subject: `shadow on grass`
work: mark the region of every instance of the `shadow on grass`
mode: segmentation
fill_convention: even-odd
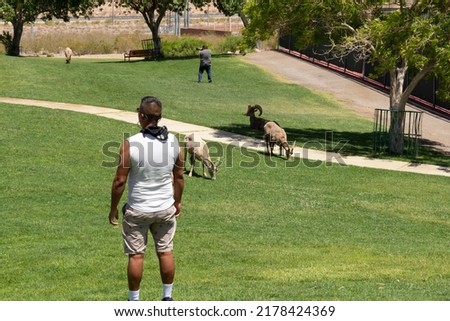
[[[316,129],[306,128],[302,129],[285,127],[285,130],[290,144],[295,143],[296,146],[306,148],[332,152],[337,152],[346,155],[372,156],[372,146],[373,142],[371,133],[339,132],[328,129]],[[263,140],[263,132],[252,129],[250,127],[240,124],[229,124],[231,125],[218,127],[217,129],[238,134]]]
[[[404,161],[418,164],[423,163],[430,164],[450,168],[450,158],[444,153],[433,145],[440,144],[435,142],[428,142],[420,147],[419,155],[392,155],[387,152],[383,153],[374,153],[373,147],[374,141],[372,132],[355,132],[339,131],[323,128],[292,128],[286,127],[285,130],[288,137],[289,144],[294,144],[298,147],[336,153],[346,156],[356,156]],[[261,144],[264,144],[263,139],[263,131],[259,131],[252,129],[247,125],[239,124],[229,124],[231,125],[216,127],[217,129],[261,140]]]
[[[200,161],[196,160],[196,163],[191,177],[194,178],[210,180],[212,180],[212,178],[208,176],[203,176],[203,169],[202,164]],[[189,176],[191,165],[189,164],[190,165],[185,165],[184,175]]]
[[[144,58],[140,57],[130,58],[133,60],[124,60],[126,59],[118,60],[111,60],[113,59],[107,60],[97,61],[93,63],[103,64],[107,64],[128,63],[149,63],[151,62],[156,63],[166,61],[190,60],[192,60],[199,59],[200,58],[196,55],[194,56],[188,56],[172,57],[150,58]],[[235,55],[229,54],[214,54],[213,53],[212,58],[231,58],[235,57]]]

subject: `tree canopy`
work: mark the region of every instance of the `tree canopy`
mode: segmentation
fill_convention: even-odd
[[[143,17],[152,34],[152,38],[154,46],[153,50],[155,55],[159,55],[161,51],[161,40],[159,36],[159,27],[161,23],[167,12],[175,12],[180,14],[185,8],[186,4],[186,0],[118,0],[118,4],[121,6],[130,8],[136,12],[141,14]]]
[[[27,23],[33,23],[39,18],[46,20],[52,19],[53,17],[69,21],[70,17],[76,17],[88,15],[94,7],[103,3],[103,0],[18,0],[0,0],[0,18],[7,22],[10,22],[13,26],[13,36],[6,31],[0,37],[0,39],[5,46],[8,55],[16,56],[20,55],[20,43],[23,31],[23,26]]]
[[[248,25],[248,20],[243,11],[244,7],[248,0],[193,0],[191,1],[197,8],[201,8],[207,5],[212,3],[220,12],[227,16],[232,16],[236,14],[240,17],[245,27]]]
[[[394,6],[388,1],[370,0],[362,1],[340,0],[324,0],[320,1],[308,0],[250,0],[244,11],[250,19],[250,26],[243,32],[250,45],[256,39],[266,39],[276,34],[282,35],[290,33],[296,37],[298,47],[303,48],[317,44],[324,44],[335,56],[344,56],[350,52],[359,59],[371,62],[377,67],[376,74],[381,75],[386,73],[390,74],[390,109],[397,111],[404,111],[408,98],[413,90],[421,80],[428,76],[434,75],[440,79],[440,96],[444,99],[450,99],[450,2],[446,0],[399,0]],[[392,152],[401,153],[402,147],[401,139],[394,139],[390,148]],[[402,118],[392,124],[396,127],[401,127]],[[404,82],[409,76],[409,83]]]

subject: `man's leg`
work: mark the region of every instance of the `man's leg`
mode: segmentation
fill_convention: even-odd
[[[212,82],[211,71],[211,66],[207,66],[206,72],[207,70],[208,81],[211,82]]]
[[[202,82],[203,69],[201,65],[199,68],[198,77],[198,81],[199,83]]]
[[[144,252],[146,248],[147,239],[146,230],[145,228],[141,228],[142,222],[141,214],[136,212],[130,207],[125,208],[124,218],[122,222],[122,235],[124,243],[124,249],[125,253],[128,253],[128,265],[127,272],[129,296],[129,301],[135,301],[139,300],[139,293],[141,280],[143,275],[144,263]]]
[[[142,278],[143,272],[144,254],[130,254],[129,256],[128,267],[128,282],[129,290],[132,291],[136,291],[140,289],[140,285]]]
[[[163,298],[172,298],[172,287],[174,279],[175,273],[175,263],[172,250],[167,252],[158,252],[157,254],[159,261],[161,280],[163,284]]]

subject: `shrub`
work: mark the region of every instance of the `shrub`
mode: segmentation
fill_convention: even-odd
[[[240,50],[241,45],[242,41],[242,37],[240,36],[229,36],[225,38],[224,39],[224,40],[218,43],[215,48],[218,53],[230,53],[228,52],[234,53]]]
[[[198,55],[198,49],[205,43],[201,39],[188,37],[184,37],[180,38],[173,39],[169,38],[166,40],[162,40],[162,44],[163,52],[164,57],[171,57],[169,58],[178,57],[192,57]]]
[[[9,51],[12,45],[12,34],[8,31],[3,31],[2,35],[0,35],[0,41],[3,45],[6,52],[10,52]]]
[[[208,45],[214,54],[221,54],[230,52],[234,53],[238,51],[240,47],[242,38],[241,36],[229,36],[224,38],[209,38],[206,40],[202,38],[188,37],[167,37],[162,40],[163,53],[165,58],[182,57],[192,57],[198,55],[198,48],[205,44]]]

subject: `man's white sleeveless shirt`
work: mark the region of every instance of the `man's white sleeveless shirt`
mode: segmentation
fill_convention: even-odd
[[[180,152],[178,140],[173,134],[169,133],[167,141],[162,141],[150,135],[144,135],[139,133],[128,138],[130,145],[130,151],[131,167],[128,178],[128,203],[133,209],[144,212],[152,212],[165,210],[174,204],[172,177],[173,168]]]

